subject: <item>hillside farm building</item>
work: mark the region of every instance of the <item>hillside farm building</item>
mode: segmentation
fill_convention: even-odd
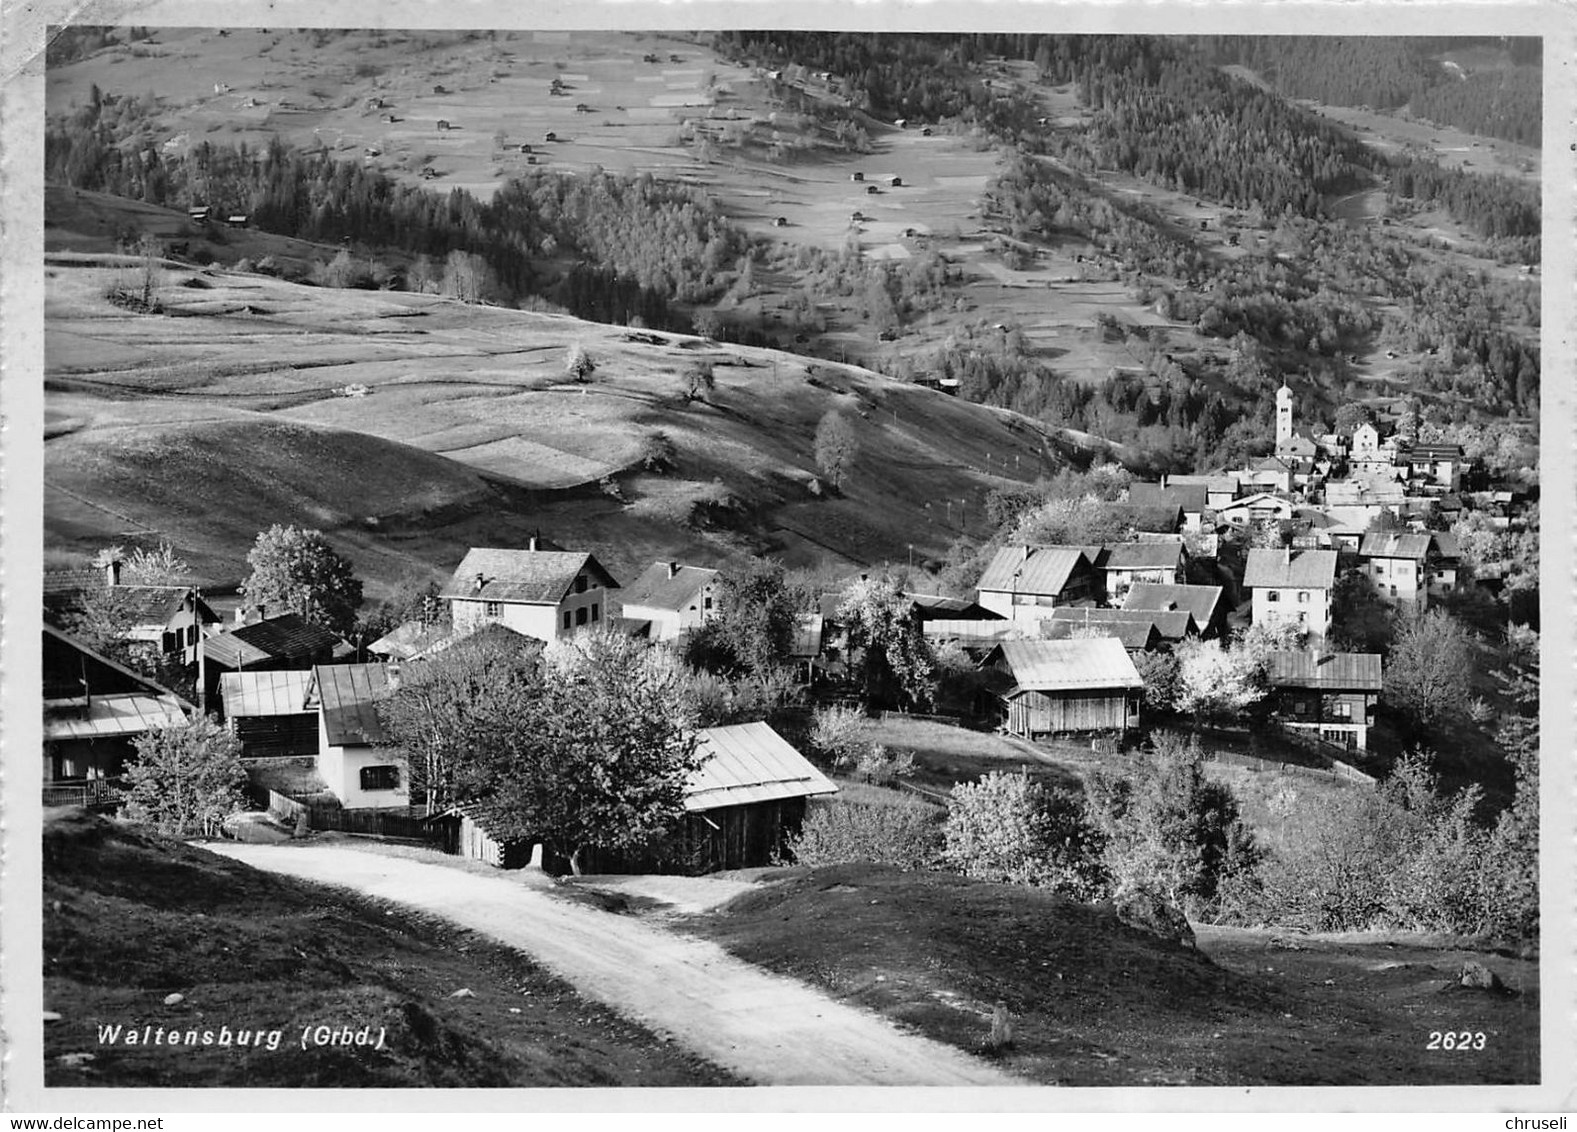
[[[220,689],[227,725],[241,743],[243,758],[269,758],[316,755],[319,747],[318,717],[306,704],[312,677],[311,670],[229,671],[221,676]]]
[[[1057,733],[1122,732],[1139,725],[1139,707],[1143,681],[1120,640],[1110,637],[1091,639],[1004,641],[988,654],[981,666],[987,673],[995,694],[1006,709],[1006,722],[1009,732],[1026,738]]]
[[[471,632],[487,621],[497,621],[523,635],[546,642],[584,627],[600,625],[608,616],[608,591],[619,589],[619,583],[588,553],[548,550],[534,536],[526,549],[472,548],[438,596],[449,602],[455,635]]]

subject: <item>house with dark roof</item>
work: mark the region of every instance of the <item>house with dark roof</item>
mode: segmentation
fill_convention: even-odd
[[[1163,475],[1162,487],[1202,487],[1206,493],[1206,510],[1213,510],[1229,503],[1240,493],[1239,477],[1231,473],[1218,472],[1209,474],[1187,474]]]
[[[1427,602],[1427,567],[1432,541],[1428,534],[1389,532],[1369,532],[1363,537],[1359,549],[1359,557],[1363,573],[1370,578],[1378,595],[1388,602],[1404,601],[1418,603],[1422,608]]]
[[[1128,487],[1128,503],[1143,507],[1156,506],[1174,507],[1181,511],[1183,530],[1196,531],[1200,529],[1207,506],[1207,489],[1204,483],[1174,483],[1163,485],[1159,483],[1135,482]]]
[[[1292,518],[1294,507],[1289,497],[1266,491],[1258,491],[1237,499],[1215,510],[1218,521],[1233,527],[1243,528],[1260,521],[1286,521]]]
[[[1186,613],[1192,626],[1188,631],[1207,639],[1219,638],[1225,631],[1229,609],[1222,586],[1194,585],[1170,585],[1151,583],[1137,583],[1130,589],[1123,603],[1123,610],[1156,614]],[[1168,639],[1172,639],[1167,622],[1158,621]]]
[[[1285,726],[1313,733],[1324,741],[1349,749],[1367,750],[1367,734],[1383,684],[1381,656],[1374,654],[1329,653],[1315,650],[1270,652],[1267,673],[1272,692],[1270,705],[1273,717]]]
[[[544,642],[601,624],[612,615],[608,608],[610,592],[621,587],[608,571],[589,553],[546,549],[534,536],[525,549],[471,548],[439,596],[449,602],[455,633],[467,632],[487,621],[497,621],[518,632]]]
[[[47,621],[60,625],[91,607],[113,611],[113,619],[124,627],[119,638],[138,650],[192,664],[197,662],[198,641],[213,632],[221,619],[192,586],[121,584],[120,562],[114,561],[104,567],[46,571],[44,579],[44,610]]]
[[[1181,540],[1167,540],[1115,544],[1101,548],[1095,560],[1095,565],[1101,576],[1105,598],[1110,604],[1120,604],[1130,588],[1138,582],[1177,584],[1185,577],[1186,551]]]
[[[672,561],[660,561],[654,563],[620,592],[623,617],[633,621],[646,621],[650,623],[648,634],[652,640],[671,640],[715,618],[719,611],[718,605],[721,576],[716,569],[685,565]]]
[[[915,618],[923,625],[927,622],[935,620],[1000,620],[1000,615],[967,598],[956,598],[939,595],[906,593],[902,595],[913,604]]]
[[[988,653],[981,666],[988,676],[988,686],[1006,709],[1006,726],[1011,733],[1028,738],[1043,734],[1121,731],[1138,726],[1143,682],[1123,644],[1113,637],[1089,639],[1005,641]]]
[[[318,724],[317,770],[320,777],[345,809],[406,807],[409,800],[408,770],[404,753],[386,745],[386,736],[375,705],[392,691],[391,677],[397,682],[398,668],[380,664],[317,665],[312,669],[305,702],[307,707],[316,712]]]
[[[1322,639],[1329,633],[1331,624],[1331,594],[1334,584],[1338,553],[1333,550],[1301,550],[1252,548],[1248,553],[1243,584],[1252,593],[1252,619],[1255,624],[1290,624],[1298,626],[1315,638]]]
[[[1400,446],[1394,462],[1410,482],[1426,491],[1442,494],[1461,490],[1464,471],[1468,465],[1463,448],[1458,444],[1419,441]]]
[[[180,725],[197,709],[169,689],[96,652],[72,636],[45,624],[42,629],[43,769],[44,805],[108,805],[115,799],[108,786],[123,773],[137,738],[156,728]]]
[[[355,650],[337,634],[294,613],[284,613],[236,626],[203,640],[206,703],[217,704],[220,684],[224,673],[246,671],[308,670],[315,665],[348,659]]]
[[[1180,505],[1172,502],[1142,503],[1131,501],[1107,504],[1107,509],[1111,515],[1127,525],[1138,535],[1178,535],[1184,527],[1183,513]]]
[[[1058,546],[1042,547],[1017,545],[1000,548],[985,569],[976,587],[978,605],[1006,619],[1023,622],[1039,621],[1058,605],[1096,602],[1101,594],[1101,579],[1092,559],[1099,555],[1099,548]]]

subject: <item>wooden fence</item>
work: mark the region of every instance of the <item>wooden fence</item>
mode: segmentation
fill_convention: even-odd
[[[313,805],[269,790],[268,813],[283,824],[294,825],[304,813],[310,829],[342,832],[369,836],[434,841],[441,840],[442,831],[422,817],[402,811],[346,809],[339,807]]]
[[[909,720],[931,722],[961,728],[967,726],[962,716],[955,715],[935,714],[882,710],[879,717],[882,721],[895,720]]]
[[[121,779],[94,779],[79,782],[46,784],[42,789],[42,803],[44,807],[78,806],[93,809],[112,809],[118,807],[120,798]]]

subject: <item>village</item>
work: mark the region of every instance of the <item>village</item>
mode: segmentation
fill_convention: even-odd
[[[1365,419],[1345,435],[1296,425],[1294,394],[1285,384],[1276,394],[1276,449],[1241,469],[1131,483],[1112,509],[1127,516],[1132,539],[1103,545],[1006,545],[996,550],[968,598],[899,592],[899,613],[930,652],[959,649],[980,672],[962,695],[862,699],[856,677],[871,642],[852,646],[836,592],[799,613],[785,664],[800,705],[847,701],[871,711],[932,709],[955,726],[998,730],[1021,740],[1075,740],[1109,752],[1136,745],[1148,727],[1146,683],[1163,671],[1148,661],[1196,641],[1227,647],[1253,628],[1274,634],[1261,662],[1270,708],[1265,724],[1351,779],[1368,782],[1369,731],[1387,679],[1379,653],[1336,651],[1328,641],[1339,603],[1338,576],[1357,571],[1385,604],[1420,614],[1462,585],[1497,585],[1493,569],[1460,579],[1461,552],[1449,528],[1467,505],[1509,530],[1523,525],[1526,495],[1489,483],[1458,445],[1415,441]],[[94,569],[51,572],[45,589],[45,802],[111,808],[139,736],[208,712],[238,739],[252,804],[283,830],[331,829],[422,840],[504,867],[542,861],[541,846],[491,837],[477,807],[412,798],[408,753],[388,744],[377,708],[407,673],[466,641],[547,642],[586,633],[615,633],[670,650],[720,615],[725,575],[711,565],[663,561],[622,584],[593,556],[533,536],[525,547],[472,549],[418,617],[359,647],[294,610],[243,605],[224,623],[195,588],[123,583],[116,558]],[[833,794],[832,767],[814,765],[763,718],[699,731],[703,760],[686,785],[684,805],[690,840],[707,847],[690,861],[725,870],[780,861],[811,800]],[[108,589],[130,605],[123,643],[193,677],[191,699],[87,647],[62,628],[95,592]],[[1233,570],[1217,554],[1223,543],[1244,545]]]

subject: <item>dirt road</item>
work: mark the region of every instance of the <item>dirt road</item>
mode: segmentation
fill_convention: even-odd
[[[261,845],[225,843],[204,847],[259,868],[347,888],[437,914],[523,951],[590,997],[669,1035],[697,1053],[761,1085],[870,1086],[1001,1086],[1027,1083],[948,1046],[899,1031],[884,1019],[843,1005],[798,982],[770,974],[734,958],[714,944],[665,931],[647,923],[557,899],[544,890],[546,882],[515,873],[489,877],[436,865],[322,845]]]

